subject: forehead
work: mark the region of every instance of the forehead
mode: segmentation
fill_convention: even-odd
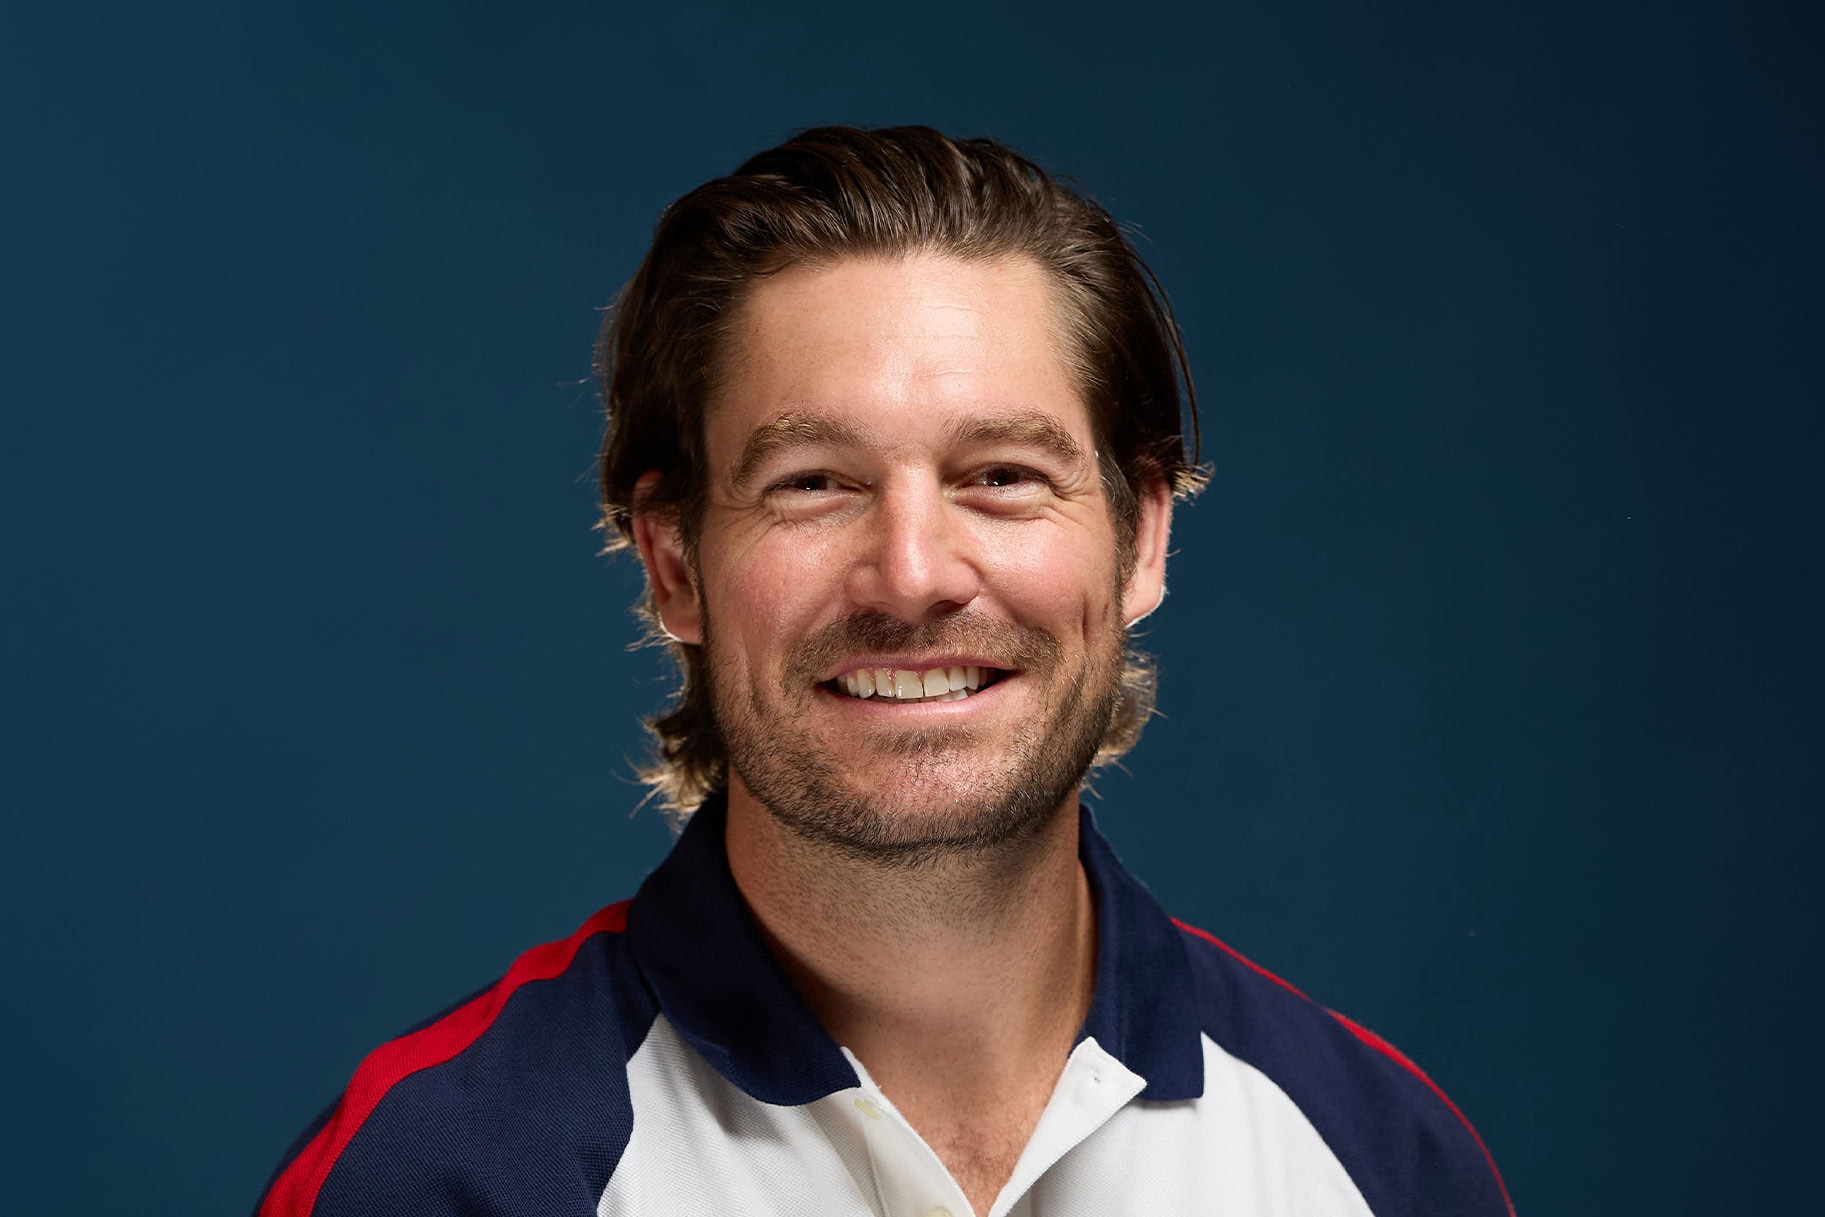
[[[906,433],[957,423],[960,417],[1047,413],[1090,447],[1088,418],[1065,350],[1056,291],[1043,267],[1029,258],[961,259],[948,255],[921,253],[902,256],[845,259],[825,266],[792,266],[754,284],[735,318],[706,432],[714,463],[750,431],[787,415],[809,412],[848,418],[862,428]]]

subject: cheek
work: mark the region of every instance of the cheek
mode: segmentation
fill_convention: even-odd
[[[1051,529],[1005,538],[993,547],[997,583],[1012,612],[1067,635],[1060,640],[1069,643],[1069,633],[1097,633],[1119,617],[1112,538],[1099,530]]]
[[[804,635],[833,602],[837,580],[834,564],[820,560],[815,548],[770,539],[739,552],[713,557],[706,555],[704,575],[714,640],[720,660],[740,670],[751,671],[780,666],[791,643]]]

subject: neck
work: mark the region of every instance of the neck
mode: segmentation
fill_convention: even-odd
[[[1074,793],[1035,834],[1003,847],[905,864],[868,858],[797,834],[759,804],[736,777],[731,783],[726,840],[731,871],[776,956],[812,1011],[837,1041],[852,1050],[897,1104],[923,1080],[944,1079],[952,1095],[998,1089],[1028,1078],[1048,1094],[1088,1010],[1094,973],[1095,924],[1088,884],[1078,859],[1078,807]]]

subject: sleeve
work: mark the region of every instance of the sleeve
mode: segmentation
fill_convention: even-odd
[[[1409,1197],[1411,1217],[1515,1217],[1512,1202],[1493,1158],[1483,1140],[1458,1107],[1417,1065],[1381,1036],[1345,1016],[1332,1011],[1332,1016],[1361,1042],[1375,1051],[1410,1088],[1424,1089],[1416,1108],[1424,1114],[1414,1122],[1412,1153],[1406,1179],[1398,1180],[1397,1191]]]
[[[361,1062],[340,1098],[308,1128],[285,1156],[256,1209],[256,1217],[527,1217],[591,1217],[632,1133],[632,1112],[626,1077],[627,1046],[638,1042],[652,1016],[645,1003],[624,1001],[616,994],[635,993],[623,934],[626,902],[598,912],[570,937],[522,954],[501,980],[374,1051]]]

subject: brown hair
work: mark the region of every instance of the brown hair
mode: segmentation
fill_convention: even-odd
[[[674,201],[659,218],[650,251],[604,320],[596,362],[608,420],[599,460],[604,524],[612,550],[631,542],[635,483],[649,470],[662,476],[637,506],[674,516],[688,552],[693,553],[704,499],[703,411],[716,386],[724,340],[750,283],[790,265],[825,264],[844,257],[932,251],[969,259],[1027,256],[1042,266],[1060,290],[1076,372],[1097,438],[1103,480],[1121,543],[1120,560],[1131,564],[1140,488],[1163,483],[1182,496],[1201,488],[1196,401],[1183,346],[1164,291],[1110,214],[1081,192],[994,139],[954,139],[925,127],[810,129]],[[674,705],[649,723],[657,756],[640,774],[675,814],[687,814],[727,784],[727,758],[713,715],[699,647],[668,641],[683,677]],[[1154,703],[1155,675],[1148,658],[1130,649],[1115,715],[1092,764],[1112,763],[1133,746]],[[663,639],[650,598],[644,609],[653,638]],[[1193,427],[1189,455],[1181,423],[1182,403]]]

